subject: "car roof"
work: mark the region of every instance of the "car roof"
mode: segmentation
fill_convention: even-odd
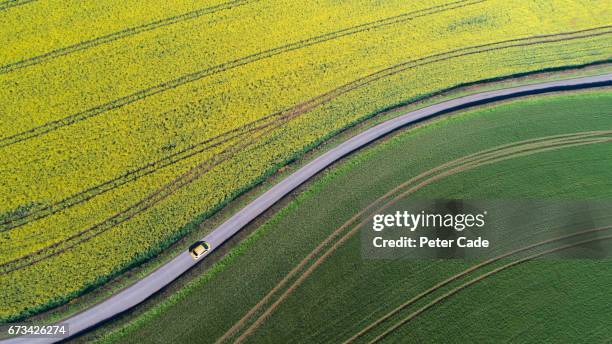
[[[189,247],[189,250],[192,250],[201,245],[204,246],[205,246],[205,242],[203,241],[198,241],[196,242]]]

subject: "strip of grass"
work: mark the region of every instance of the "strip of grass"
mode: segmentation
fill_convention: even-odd
[[[232,262],[214,276],[194,283],[180,296],[151,312],[128,328],[106,337],[106,341],[139,342],[147,338],[164,341],[177,341],[200,337],[217,338],[244,314],[300,260],[333,230],[352,215],[391,188],[422,171],[452,159],[493,146],[525,139],[579,131],[611,129],[612,125],[608,110],[612,97],[604,91],[556,95],[510,102],[494,107],[474,110],[403,133],[350,159],[338,168],[332,170],[258,231],[258,240],[250,240],[240,255],[232,256]],[[359,253],[358,240],[350,240],[275,312],[253,339],[257,341],[273,338],[277,341],[296,340],[334,341],[344,339],[420,290],[433,284],[443,276],[463,268],[466,263],[454,262],[432,265],[362,261]],[[609,161],[599,159],[600,165],[583,164],[573,169],[564,169],[568,177],[580,177],[580,183],[575,183],[574,193],[580,197],[585,183],[592,185],[589,197],[609,197],[612,193],[606,177],[611,169]],[[524,188],[507,188],[518,196],[528,189],[537,197],[537,183],[523,183]],[[539,196],[552,196],[549,190],[554,190],[554,178],[549,178],[551,184]],[[570,186],[563,196],[574,195]],[[487,195],[497,196],[487,190]]]

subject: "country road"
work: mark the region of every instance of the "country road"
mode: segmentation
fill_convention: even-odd
[[[231,237],[285,196],[328,166],[352,152],[398,129],[430,117],[468,107],[515,97],[557,91],[591,87],[612,86],[612,73],[603,75],[547,82],[479,93],[446,101],[417,110],[408,112],[398,117],[383,122],[349,139],[320,156],[287,177],[250,203],[202,239],[212,244],[211,251],[219,247]],[[69,328],[69,335],[73,336],[101,323],[135,306],[159,291],[192,267],[197,264],[185,249],[184,252],[139,281],[94,306],[63,321]],[[1,344],[18,343],[52,343],[62,340],[62,338],[32,338],[18,337],[0,341]]]

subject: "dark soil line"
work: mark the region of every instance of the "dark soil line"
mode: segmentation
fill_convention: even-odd
[[[27,4],[32,2],[39,1],[37,0],[7,0],[9,1],[0,2],[0,11],[2,11],[15,7]]]
[[[241,6],[253,1],[254,0],[235,0],[213,6],[203,8],[178,15],[162,19],[137,26],[128,28],[102,36],[50,51],[43,54],[0,66],[0,75],[48,61],[63,56],[76,52],[112,42],[120,39],[172,25],[181,22],[200,17],[207,14],[211,14],[236,7]],[[36,0],[25,0],[25,2],[30,2]],[[0,3],[0,10],[4,9]]]

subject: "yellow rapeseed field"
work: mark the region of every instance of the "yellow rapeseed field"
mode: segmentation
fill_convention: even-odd
[[[464,0],[460,1],[266,1],[262,0],[153,2],[144,0],[89,2],[39,0],[0,9],[0,158],[0,317],[2,321],[20,318],[64,302],[160,251],[192,228],[192,224],[205,217],[285,163],[335,133],[384,109],[458,85],[515,74],[609,60],[612,52],[612,27],[609,1]]]

